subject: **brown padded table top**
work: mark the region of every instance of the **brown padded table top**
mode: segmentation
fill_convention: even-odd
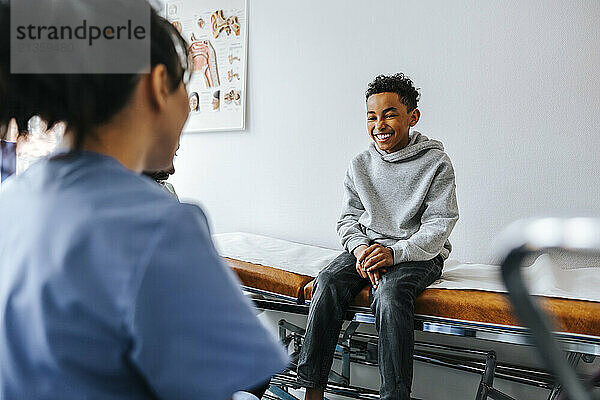
[[[300,303],[304,302],[304,287],[314,279],[309,276],[298,274],[267,266],[260,265],[229,258],[224,258],[236,273],[244,286],[262,290],[294,298]]]
[[[507,294],[474,290],[438,289],[426,289],[417,299],[415,305],[415,314],[486,323],[503,325],[522,326],[513,315]],[[537,297],[541,302],[542,309],[554,318],[554,326],[556,331],[595,336],[600,336],[600,303],[596,302],[557,298],[543,297]],[[352,305],[364,307],[369,307],[368,297],[370,285],[361,291]],[[312,288],[312,281],[304,289],[306,300],[310,299]]]
[[[512,313],[511,306],[506,294],[473,290],[441,289],[427,289],[416,299],[415,310],[416,314],[492,324],[517,326],[521,325]],[[296,299],[300,303],[311,298],[313,277],[294,273],[275,268],[228,258],[224,258],[236,273],[244,286],[250,287]],[[553,316],[556,331],[600,337],[600,302],[544,297],[538,297],[546,314]],[[369,307],[368,293],[370,287],[366,286],[352,304],[363,307]]]

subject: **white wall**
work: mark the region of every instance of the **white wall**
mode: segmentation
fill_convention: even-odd
[[[600,3],[596,0],[567,2],[559,1],[436,1],[412,2],[389,0],[367,2],[340,0],[318,1],[249,0],[250,36],[249,41],[247,130],[242,132],[185,134],[172,180],[181,197],[201,203],[209,215],[215,232],[245,231],[330,247],[339,247],[334,226],[340,211],[343,174],[351,158],[368,145],[364,114],[364,89],[375,74],[405,71],[422,90],[422,118],[417,127],[422,133],[443,141],[456,169],[461,218],[451,237],[455,250],[453,257],[466,261],[488,261],[490,241],[502,228],[515,219],[537,215],[600,215],[600,182],[598,153],[600,146]]]

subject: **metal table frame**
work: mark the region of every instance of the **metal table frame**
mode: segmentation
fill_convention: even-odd
[[[415,341],[415,360],[478,374],[482,377],[474,399],[515,400],[492,386],[495,377],[519,383],[543,388],[549,390],[548,400],[555,400],[560,393],[561,388],[547,371],[499,363],[493,350],[485,351],[459,347],[441,345]],[[350,307],[345,317],[351,323],[341,334],[335,357],[342,360],[342,374],[330,374],[330,380],[325,393],[332,393],[358,399],[379,399],[378,393],[372,390],[350,385],[350,364],[355,363],[376,366],[376,360],[364,360],[355,356],[357,350],[352,347],[353,341],[362,339],[376,340],[378,336],[355,332],[360,324],[374,324],[375,320],[370,309],[363,307]],[[416,331],[472,338],[493,342],[532,346],[531,335],[527,328],[469,321],[416,314],[414,322]],[[575,367],[582,359],[590,363],[596,355],[600,355],[600,337],[561,332],[557,332],[555,336],[567,352],[570,364]],[[304,315],[308,315],[309,301],[299,304],[298,299],[249,287],[242,287],[245,291],[255,294],[253,300],[258,309]],[[270,392],[276,395],[278,399],[291,400],[296,398],[288,393],[289,388],[300,388],[295,379],[295,373],[293,368],[273,377]],[[282,319],[279,323],[280,338],[285,345],[293,344],[292,360],[298,354],[302,342],[304,330]]]

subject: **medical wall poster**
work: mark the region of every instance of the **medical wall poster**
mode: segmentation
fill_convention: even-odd
[[[247,40],[248,31],[247,20],[247,0],[166,0],[166,17],[187,41],[189,46],[191,77],[188,86],[190,113],[184,132],[216,131],[223,130],[240,130],[245,129]]]

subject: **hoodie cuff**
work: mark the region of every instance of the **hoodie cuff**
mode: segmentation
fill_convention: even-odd
[[[369,246],[370,241],[366,238],[356,238],[349,240],[346,244],[346,249],[349,253],[353,255],[353,252],[358,246],[363,245]]]
[[[393,255],[393,264],[395,265],[404,262],[406,262],[408,259],[407,242],[404,240],[399,240],[398,242],[391,246],[389,247],[392,249]]]

